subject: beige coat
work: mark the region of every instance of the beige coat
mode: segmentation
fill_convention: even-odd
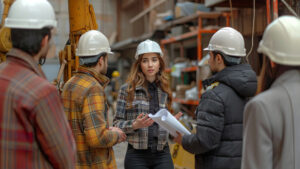
[[[246,105],[244,116],[244,124],[242,164],[242,169],[300,169],[300,70],[291,70],[281,75],[273,84],[269,90],[258,95]]]

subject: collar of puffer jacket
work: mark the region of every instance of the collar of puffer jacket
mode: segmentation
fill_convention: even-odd
[[[210,78],[206,80],[203,81],[203,86],[206,87],[210,86],[211,84],[215,82],[219,82],[224,84],[230,87],[237,92],[240,96],[247,97],[252,97],[256,93],[257,85],[257,81],[256,74],[253,70],[249,64],[241,64],[237,65],[231,66],[225,68],[221,71],[217,73]]]

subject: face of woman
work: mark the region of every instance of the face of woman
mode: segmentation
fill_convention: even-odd
[[[145,53],[147,54],[143,54],[141,62],[141,67],[142,71],[146,77],[147,80],[151,82],[155,81],[156,75],[159,71],[160,67],[160,63],[158,54],[154,53]]]

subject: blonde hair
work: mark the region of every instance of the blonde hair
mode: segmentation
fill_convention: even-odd
[[[140,55],[133,65],[126,81],[128,85],[127,91],[128,95],[128,100],[127,100],[130,104],[131,106],[134,98],[134,93],[137,86],[141,86],[146,87],[146,82],[147,82],[146,78],[141,69],[141,62],[143,58],[143,55]],[[170,88],[169,79],[167,74],[165,71],[165,64],[162,58],[159,54],[158,55],[157,53],[160,64],[159,72],[156,75],[156,79],[155,81],[162,90],[163,91],[168,95],[166,104],[167,108],[170,112],[173,112],[172,107],[171,109],[172,99],[172,92]],[[149,95],[148,92],[147,95]]]

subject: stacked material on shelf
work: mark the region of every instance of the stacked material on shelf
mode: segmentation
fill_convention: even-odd
[[[204,4],[189,2],[185,2],[181,3],[177,3],[175,9],[175,16],[176,18],[186,16],[192,15],[193,14],[197,12],[195,11],[210,12],[210,8],[207,8]]]

